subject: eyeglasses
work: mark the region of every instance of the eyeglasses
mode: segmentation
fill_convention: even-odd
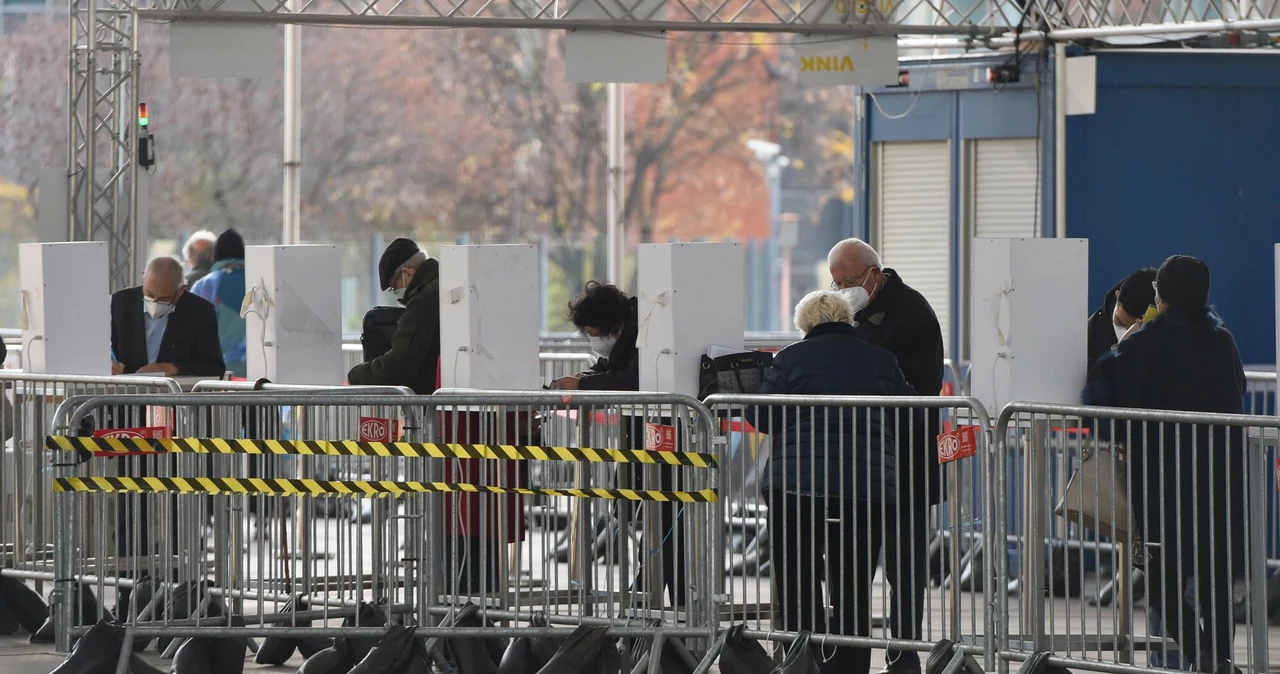
[[[1152,284],[1153,291],[1154,291],[1156,296],[1159,297],[1159,293],[1158,289],[1157,282],[1153,281]]]
[[[852,279],[847,279],[843,281],[837,281],[833,280],[830,285],[831,290],[838,290],[855,287],[862,285],[866,278],[875,267],[868,267],[862,274]]]

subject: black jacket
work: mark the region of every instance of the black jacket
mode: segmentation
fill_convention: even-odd
[[[639,391],[639,374],[638,369],[639,353],[636,345],[638,334],[638,307],[636,298],[630,298],[631,313],[608,357],[599,359],[588,372],[583,374],[579,382],[579,390],[616,391]]]
[[[1186,555],[1197,550],[1202,554],[1210,550],[1208,531],[1231,531],[1234,543],[1244,542],[1244,436],[1238,431],[1202,425],[1159,423],[1112,424],[1100,421],[1099,434],[1125,446],[1131,500],[1135,522],[1147,542],[1163,542],[1165,549]],[[1233,336],[1210,308],[1192,313],[1172,307],[1119,344],[1115,352],[1107,352],[1091,367],[1084,397],[1085,404],[1147,409],[1242,414],[1245,376]],[[1225,536],[1219,536],[1215,548],[1219,556],[1226,553]],[[1233,560],[1243,560],[1243,549],[1237,546]]]
[[[928,301],[917,291],[904,283],[893,269],[884,269],[884,286],[869,305],[856,315],[858,336],[874,345],[887,349],[895,355],[907,381],[920,396],[940,396],[944,374],[944,348],[940,324]],[[903,447],[902,459],[910,454],[910,475],[900,470],[903,490],[907,489],[905,478],[913,477],[910,495],[926,499],[928,504],[938,504],[943,498],[942,475],[938,461],[936,437],[941,431],[941,410],[934,409],[924,414],[929,427],[911,447]]]
[[[176,365],[179,376],[197,376],[220,377],[226,373],[214,305],[190,292],[183,292],[169,316],[156,362]],[[111,344],[117,360],[124,368],[124,374],[132,374],[149,363],[144,318],[143,289],[139,286],[118,291],[111,296]]]
[[[825,495],[869,501],[891,501],[897,496],[896,460],[898,433],[923,434],[923,416],[915,415],[922,422],[913,427],[890,423],[893,414],[863,407],[774,406],[770,407],[769,418],[762,428],[773,438],[772,461],[761,486],[806,495]],[[828,323],[814,327],[804,339],[778,352],[759,390],[763,394],[891,396],[916,394],[904,377],[893,354],[858,337],[853,326],[841,323]]]
[[[437,387],[437,370],[440,360],[439,263],[436,259],[428,259],[417,267],[405,294],[405,308],[392,337],[390,350],[371,361],[354,366],[347,375],[348,383],[354,385],[406,386],[422,396],[434,393]]]
[[[1087,353],[1088,363],[1091,364],[1118,342],[1113,325],[1113,315],[1117,300],[1116,294],[1120,289],[1122,282],[1117,284],[1108,291],[1101,308],[1092,314],[1088,321],[1087,334]]]

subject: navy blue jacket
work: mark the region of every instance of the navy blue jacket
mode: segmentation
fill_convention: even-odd
[[[1099,419],[1099,434],[1125,446],[1133,518],[1148,543],[1160,542],[1187,557],[1197,551],[1202,557],[1212,549],[1220,558],[1226,553],[1225,536],[1218,536],[1212,543],[1208,531],[1230,532],[1236,546],[1234,562],[1243,560],[1245,440],[1239,431],[1201,425],[1162,423],[1115,424]],[[1089,405],[1232,414],[1242,413],[1245,376],[1233,336],[1210,308],[1192,312],[1172,307],[1104,355],[1091,367],[1083,401]]]
[[[772,437],[772,459],[762,487],[813,496],[824,495],[868,501],[892,501],[896,496],[896,461],[898,440],[906,441],[924,433],[924,415],[858,407],[822,407],[798,406],[771,406],[768,422],[763,429]],[[917,394],[906,381],[892,352],[860,339],[851,324],[827,323],[814,327],[803,340],[778,352],[762,383],[760,394],[892,396]]]

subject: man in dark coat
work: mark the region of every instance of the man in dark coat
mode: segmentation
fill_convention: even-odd
[[[371,361],[355,365],[347,375],[348,383],[354,385],[379,385],[406,386],[422,396],[435,392],[440,353],[439,264],[437,260],[428,257],[413,241],[398,237],[388,245],[379,262],[379,280],[383,290],[391,290],[405,309],[394,331],[390,350]]]
[[[165,376],[197,376],[220,377],[226,374],[214,305],[185,290],[182,266],[175,258],[162,257],[149,262],[142,286],[124,289],[113,294],[111,302],[111,343],[113,355],[112,374],[161,374]]]
[[[1153,285],[1158,270],[1148,267],[1136,271],[1120,281],[1108,291],[1102,305],[1088,320],[1087,358],[1090,364],[1112,348],[1132,326],[1140,321],[1147,309],[1154,301]]]
[[[1148,608],[1163,618],[1164,630],[1170,633],[1199,672],[1236,672],[1232,662],[1232,575],[1243,570],[1245,530],[1244,439],[1238,431],[1205,425],[1152,422],[1101,426],[1099,430],[1125,448],[1133,521],[1145,542]],[[1241,414],[1246,381],[1234,338],[1208,304],[1210,273],[1204,262],[1184,255],[1169,258],[1157,272],[1155,295],[1161,315],[1127,334],[1111,353],[1103,355],[1091,369],[1084,397],[1086,404],[1175,411]]]
[[[884,268],[877,252],[860,239],[842,240],[831,249],[828,260],[834,287],[858,306],[866,306],[855,315],[857,336],[892,353],[911,387],[921,396],[940,395],[944,368],[944,350],[940,325],[926,298],[905,283],[894,270]],[[942,500],[941,473],[937,459],[936,437],[940,431],[940,410],[909,410],[911,415],[925,415],[926,432],[898,442],[897,507],[888,510],[886,542],[886,570],[892,592],[890,628],[895,639],[920,639],[928,565],[928,509]],[[917,674],[921,668],[918,653],[891,651],[887,655],[886,674]]]

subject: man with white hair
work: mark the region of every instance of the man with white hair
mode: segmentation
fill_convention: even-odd
[[[219,377],[226,374],[214,306],[205,299],[185,291],[181,262],[171,257],[159,257],[149,263],[141,285],[113,293],[111,303],[111,341],[113,357],[112,374],[161,374],[165,376],[196,376]]]
[[[207,230],[200,230],[190,236],[183,247],[184,262],[187,270],[186,283],[188,288],[193,287],[195,283],[209,273],[214,263],[214,249],[217,239],[216,235]]]
[[[855,314],[857,336],[894,354],[908,383],[922,396],[940,395],[943,377],[943,343],[939,321],[925,297],[904,282],[893,269],[885,269],[877,252],[865,242],[852,237],[833,246],[828,257],[833,287],[862,309]],[[934,439],[941,428],[937,409],[924,412],[915,409],[912,414],[926,414],[927,431],[913,442],[898,442],[897,507],[886,523],[886,570],[893,596],[891,603],[890,628],[894,638],[919,641],[928,566],[927,516],[929,507],[942,501],[941,477]],[[888,651],[884,674],[917,674],[922,670],[918,654],[913,651]]]

